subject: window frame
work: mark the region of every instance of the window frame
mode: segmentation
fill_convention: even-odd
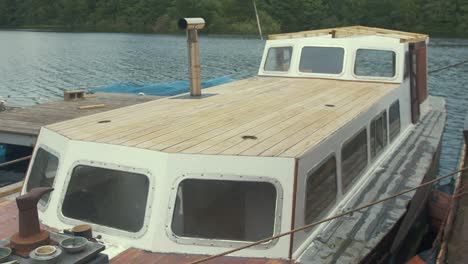
[[[298,61],[295,66],[296,66],[295,69],[299,77],[319,77],[334,78],[343,76],[346,73],[347,65],[348,50],[345,46],[337,45],[321,45],[309,44],[305,44],[298,47],[299,51],[297,56],[298,60]],[[339,48],[343,49],[344,53],[343,54],[343,63],[342,67],[341,72],[337,74],[325,73],[309,73],[300,71],[300,64],[302,53],[304,48],[308,48],[306,47],[310,47],[315,48],[313,47],[322,48]]]
[[[39,144],[36,149],[31,163],[28,167],[28,172],[29,170],[27,181],[25,185],[25,190],[27,194],[28,185],[31,176],[31,172],[39,150],[41,148],[50,154],[54,155],[58,160],[57,167],[57,171],[52,183],[51,187],[54,188],[56,184],[57,179],[62,161],[60,153],[56,151],[48,146],[43,144]],[[37,205],[38,209],[42,212],[46,211],[54,194],[53,190],[49,195],[49,197],[46,203],[44,204],[39,200],[38,204]]]
[[[307,223],[307,216],[306,212],[307,208],[307,195],[308,191],[307,187],[307,183],[309,179],[317,170],[321,168],[321,166],[328,162],[328,161],[331,157],[335,159],[335,174],[336,188],[335,199],[333,203],[327,206],[327,211],[322,213],[323,214],[316,216],[319,218],[327,213],[332,208],[339,203],[340,192],[339,183],[339,176],[338,171],[339,167],[338,156],[333,152],[332,152],[319,162],[314,165],[311,169],[307,171],[304,184],[305,188],[304,197],[304,213],[303,220],[305,225],[310,224],[312,223]],[[313,228],[309,229],[308,228],[305,232],[309,233]]]
[[[283,45],[278,44],[276,45],[272,45],[267,48],[264,56],[264,60],[262,64],[261,70],[264,74],[271,75],[288,75],[291,71],[292,70],[294,65],[295,49],[294,45],[289,44]],[[273,48],[291,48],[291,56],[290,63],[289,67],[287,71],[269,71],[265,69],[268,58],[269,51]]]
[[[189,174],[184,174],[177,178],[172,185],[167,213],[166,214],[167,218],[166,223],[166,234],[169,239],[178,244],[185,245],[215,246],[222,247],[234,247],[247,245],[252,243],[252,241],[224,240],[188,237],[177,236],[172,230],[172,223],[178,189],[181,182],[188,179],[205,180],[216,180],[250,182],[264,182],[272,184],[276,190],[276,199],[275,214],[273,235],[277,235],[281,232],[282,212],[282,208],[284,199],[282,187],[279,181],[273,178],[260,176],[252,176],[217,174],[205,173],[201,174],[195,173],[187,173]],[[275,239],[275,240],[252,247],[256,249],[269,249],[277,243],[279,239]]]
[[[388,107],[387,114],[387,121],[388,127],[387,125],[388,133],[388,140],[389,144],[391,144],[401,135],[402,131],[402,115],[401,108],[400,99],[395,99],[397,100],[392,101]],[[398,114],[399,112],[398,118],[399,126],[398,133],[394,135],[393,139],[392,136],[391,131],[390,114],[392,106],[396,105],[397,103],[398,105]]]
[[[78,160],[73,163],[67,173],[66,177],[60,197],[59,203],[57,205],[57,213],[58,217],[63,223],[71,225],[77,225],[85,223],[91,225],[94,231],[115,236],[121,236],[134,239],[138,239],[145,235],[148,230],[152,209],[154,190],[154,178],[150,170],[126,166],[110,163],[97,161],[83,160]],[[147,177],[149,183],[148,186],[148,194],[142,228],[136,232],[132,232],[119,229],[85,221],[71,218],[66,216],[62,213],[62,208],[72,175],[75,168],[80,165],[120,171],[141,174]]]
[[[388,81],[396,81],[400,75],[400,66],[399,68],[400,62],[400,56],[399,51],[395,50],[396,49],[377,47],[370,47],[362,46],[364,47],[355,48],[353,52],[352,67],[351,74],[355,79],[360,80],[367,80]],[[357,54],[358,50],[367,50],[382,51],[386,51],[393,52],[395,56],[395,72],[394,76],[390,77],[372,76],[364,76],[355,74],[356,68]]]
[[[354,185],[361,178],[359,175],[364,175],[366,171],[369,167],[371,165],[370,158],[370,147],[369,149],[370,144],[369,139],[370,141],[370,135],[368,127],[368,125],[365,125],[365,126],[359,129],[355,132],[349,137],[340,144],[340,164],[339,162],[340,168],[339,167],[340,172],[340,176],[341,189],[342,195],[346,195]],[[343,156],[343,152],[344,146],[356,138],[359,134],[363,132],[364,130],[366,133],[366,154],[367,156],[365,160],[366,164],[366,165],[360,172],[360,173],[355,179],[351,180],[349,186],[345,186],[345,183],[343,175],[344,175],[343,170],[344,161]]]
[[[389,121],[388,113],[387,109],[385,109],[380,112],[370,121],[369,126],[369,148],[370,150],[369,155],[371,162],[375,161],[378,157],[382,155],[388,147],[390,143],[389,136],[389,129],[388,125]],[[376,147],[372,145],[372,132],[373,134],[372,128],[372,124],[378,120],[379,119],[384,117],[385,115],[385,119],[383,123],[386,127],[384,135],[385,139],[384,145],[383,145],[381,150],[378,154],[376,151],[375,156],[371,156],[373,152],[372,147]]]

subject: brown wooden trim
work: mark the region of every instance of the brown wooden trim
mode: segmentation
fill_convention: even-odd
[[[290,230],[293,230],[295,227],[295,223],[296,205],[297,189],[298,169],[298,159],[295,159],[294,177],[293,194],[292,211],[291,226]],[[294,234],[291,234],[290,237],[290,244],[289,255],[289,259],[292,259],[293,249]]]
[[[23,185],[23,181],[16,183],[0,188],[0,198],[13,194],[19,192],[21,192]]]

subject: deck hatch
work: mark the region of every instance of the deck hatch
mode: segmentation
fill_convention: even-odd
[[[145,218],[146,207],[149,189],[149,180],[146,175],[138,173],[84,165],[78,165],[73,169],[62,206],[62,212],[64,216],[70,218],[130,232],[136,233],[142,229]]]

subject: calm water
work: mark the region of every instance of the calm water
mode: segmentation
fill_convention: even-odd
[[[0,31],[0,96],[11,96],[7,102],[12,105],[29,105],[62,97],[62,91],[67,89],[88,88],[122,82],[153,83],[187,79],[187,69],[185,36],[174,36],[92,33],[49,33]],[[448,121],[444,136],[441,163],[441,174],[447,173],[457,168],[459,155],[462,144],[462,128],[468,104],[468,64],[433,74],[429,76],[429,93],[435,95],[447,97]],[[220,76],[228,76],[234,79],[240,79],[255,75],[262,55],[264,43],[260,40],[225,37],[210,37],[201,35],[201,49],[202,79],[208,79]],[[434,70],[468,58],[468,39],[432,39],[429,50],[429,70]]]

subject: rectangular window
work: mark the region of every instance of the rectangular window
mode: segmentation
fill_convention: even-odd
[[[264,68],[265,71],[275,71],[284,72],[289,71],[292,54],[292,47],[277,47],[273,48],[270,48],[268,52]]]
[[[273,235],[275,219],[277,190],[273,184],[265,182],[190,179],[186,179],[179,184],[171,228],[174,234],[180,237],[185,237],[224,240],[247,241],[256,241]]]
[[[390,107],[389,112],[389,135],[390,141],[392,141],[397,137],[400,132],[401,127],[400,120],[400,107],[398,99],[397,101],[393,103]]]
[[[309,172],[307,176],[306,187],[305,216],[305,224],[309,224],[312,223],[329,208],[334,204],[336,200],[337,190],[336,157],[330,157],[318,168]]]
[[[52,187],[55,178],[58,170],[59,158],[53,154],[42,148],[39,148],[37,151],[30,174],[26,189],[29,193],[33,188],[42,187]],[[41,204],[45,206],[49,202],[50,193],[46,193],[48,194],[43,195],[40,201]]]
[[[74,168],[71,177],[63,203],[62,208],[62,213],[66,217],[130,232],[138,232],[143,226],[145,215],[149,186],[149,181],[148,177],[142,174],[135,173],[104,168],[79,165]]]
[[[396,68],[396,56],[395,52],[391,51],[378,50],[366,49],[358,49],[356,53],[355,67],[354,71],[357,76],[370,77],[382,77],[389,78],[395,76]]]
[[[387,114],[385,110],[383,113],[382,113],[371,122],[370,131],[370,137],[371,159],[373,159],[379,155],[387,145]]]
[[[367,131],[368,130],[364,129],[347,142],[344,145],[342,149],[342,179],[343,189],[346,191],[351,185],[354,180],[358,178],[358,177],[366,167],[368,162],[367,141]]]
[[[339,74],[343,71],[344,55],[344,48],[328,47],[305,47],[302,49],[300,61],[299,70],[304,73],[331,74]]]

